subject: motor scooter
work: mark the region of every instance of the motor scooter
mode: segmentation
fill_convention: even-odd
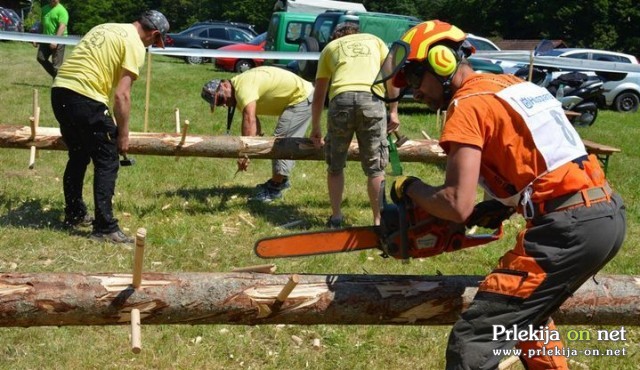
[[[563,108],[567,113],[569,121],[575,126],[590,126],[594,124],[598,114],[598,104],[603,98],[603,80],[597,76],[589,76],[583,73],[577,72],[569,72],[557,76],[557,72],[552,73],[551,71],[534,68],[532,72],[532,82],[544,87],[561,102]],[[520,77],[526,79],[529,74],[529,67],[524,67],[514,73]]]

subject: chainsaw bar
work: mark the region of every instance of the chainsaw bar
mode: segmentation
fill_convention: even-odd
[[[380,239],[373,226],[355,227],[323,231],[301,233],[265,238],[257,241],[254,248],[256,255],[262,258],[273,258],[296,257],[336,253],[370,249],[377,249],[381,248]]]

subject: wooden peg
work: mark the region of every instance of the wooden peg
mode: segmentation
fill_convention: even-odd
[[[182,133],[181,140],[179,144],[179,146],[183,146],[186,141],[186,138],[189,126],[189,120],[185,120],[184,122],[184,126],[182,129]]]
[[[140,287],[142,278],[142,273],[143,257],[146,235],[146,228],[139,228],[136,233],[135,244],[136,244],[134,258],[134,265],[133,280],[132,285],[134,289],[138,289]]]
[[[277,296],[275,301],[271,309],[272,312],[277,312],[282,306],[292,291],[297,285],[299,281],[299,276],[296,274],[292,274],[289,278],[288,282],[286,284]]]
[[[152,63],[152,52],[147,52],[148,61],[147,62],[146,90],[145,97],[144,123],[144,132],[148,132],[149,111],[150,91],[151,79],[152,73],[151,75]]]
[[[421,130],[421,132],[424,138],[428,140],[431,140],[430,136],[423,130]]]
[[[180,116],[179,108],[175,108],[175,115],[176,129],[176,133],[181,133]]]
[[[189,120],[185,120],[184,122],[184,126],[182,128],[182,134],[181,139],[179,143],[177,148],[175,160],[178,161],[179,159],[178,153],[179,151],[185,143],[186,142],[186,138],[189,126]]]
[[[131,311],[131,349],[133,353],[137,354],[141,352],[141,330],[140,313],[139,309],[133,308]]]

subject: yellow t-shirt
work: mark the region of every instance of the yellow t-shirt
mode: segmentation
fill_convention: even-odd
[[[360,33],[341,37],[327,44],[321,53],[318,64],[316,78],[328,78],[332,80],[328,95],[330,99],[343,92],[350,91],[365,91],[369,92],[382,64],[388,53],[388,48],[380,38],[370,34]],[[381,86],[376,86],[377,92],[381,97],[385,94]]]
[[[256,102],[256,115],[280,116],[287,107],[297,104],[305,100],[313,92],[313,85],[309,82],[299,77],[291,72],[281,68],[268,66],[263,66],[251,69],[232,78],[230,80],[235,90],[236,108],[241,111],[251,102]]]
[[[121,24],[109,23],[96,26],[90,30],[74,48],[72,55],[63,62],[53,83],[53,87],[63,87],[74,91],[89,98],[108,104],[112,89],[119,81],[123,69],[127,70],[137,77],[139,73],[139,69],[143,66],[146,50],[133,24]]]

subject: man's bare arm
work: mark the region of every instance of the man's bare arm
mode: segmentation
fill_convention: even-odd
[[[460,223],[464,222],[471,214],[476,201],[477,190],[480,168],[481,152],[478,147],[453,143],[447,158],[447,166],[444,185],[438,186],[432,186],[418,181],[407,188],[407,195],[418,205],[434,216]]]
[[[131,105],[131,87],[137,76],[124,69],[115,91],[114,98],[114,115],[118,128],[118,148],[119,152],[124,153],[128,152],[129,134],[129,124]]]

